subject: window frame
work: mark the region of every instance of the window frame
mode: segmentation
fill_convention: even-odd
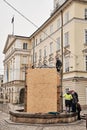
[[[59,29],[61,24],[60,19],[61,18],[57,19],[57,29]]]
[[[51,24],[50,27],[50,34],[54,33],[53,32],[53,24]]]
[[[37,52],[35,52],[34,58],[34,62],[37,62]]]
[[[64,43],[65,47],[69,45],[69,32],[66,32],[64,35]]]
[[[23,49],[27,50],[28,48],[28,43],[23,43]]]
[[[45,46],[44,49],[44,57],[48,56],[47,55],[47,46]]]
[[[69,61],[70,57],[68,56],[66,56],[65,59],[65,72],[69,72],[70,68],[69,70]]]
[[[87,43],[87,29],[85,29],[85,37],[84,35],[85,39],[84,37],[85,43],[86,45]]]
[[[56,49],[57,51],[60,50],[60,38],[59,36],[56,40]]]
[[[87,8],[85,8],[85,20],[87,20]]]
[[[54,53],[53,52],[53,42],[50,42],[50,54]]]
[[[87,72],[87,54],[85,57],[85,69]]]
[[[69,12],[68,10],[65,14],[65,18],[63,19],[65,19],[65,23],[67,23],[69,20]]]
[[[39,49],[39,59],[43,58],[42,57],[42,49]]]

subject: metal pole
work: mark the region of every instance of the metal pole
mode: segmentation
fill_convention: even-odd
[[[60,74],[61,78],[61,82],[60,85],[61,83],[60,87],[60,91],[61,95],[60,94],[61,98],[60,96],[61,100],[60,98],[61,102],[60,100],[61,104],[61,111],[63,111],[63,98],[62,94],[63,80],[63,13],[61,9],[61,58],[62,66]]]
[[[59,78],[57,73],[57,112],[59,112],[62,109],[60,108],[60,98],[59,97],[60,96],[60,85],[59,84],[61,84],[59,83]],[[58,73],[58,72],[57,72]]]
[[[27,72],[26,71],[27,69],[25,65],[25,87],[24,100],[24,110],[26,113],[27,109],[27,88],[26,80],[26,76]]]

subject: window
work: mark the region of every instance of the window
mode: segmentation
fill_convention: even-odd
[[[57,22],[57,29],[61,28],[60,27],[60,19],[58,19]]]
[[[47,29],[44,33],[44,39],[46,39],[48,35],[47,33]]]
[[[42,50],[40,48],[39,53],[39,59],[41,59],[42,55]]]
[[[47,46],[45,46],[44,49],[44,57],[48,56],[47,55]]]
[[[85,31],[85,43],[87,43],[87,28]]]
[[[7,64],[7,70],[6,74],[7,78],[7,81],[9,81],[9,64]]]
[[[36,43],[35,41],[35,46],[37,46],[37,39],[35,39]]]
[[[69,12],[66,12],[65,15],[65,22],[66,24],[69,20]]]
[[[65,57],[65,72],[69,72],[69,57]]]
[[[31,55],[31,63],[33,63],[33,55]]]
[[[57,40],[56,44],[57,46],[57,50],[60,50],[60,37],[58,37]]]
[[[35,51],[34,61],[37,62],[37,53]]]
[[[50,45],[50,54],[54,53],[53,52],[53,42],[51,42]]]
[[[85,58],[86,68],[86,72],[87,70],[87,55]]]
[[[22,71],[22,80],[25,80],[25,73],[26,72]]]
[[[27,49],[27,43],[23,43],[23,49]]]
[[[50,28],[50,34],[54,33],[53,32],[53,25],[51,25]]]
[[[23,56],[23,62],[21,63],[26,64],[27,64],[27,56]]]
[[[85,10],[85,18],[87,21],[87,7]]]
[[[42,40],[42,36],[40,34],[40,43]]]
[[[64,36],[65,37],[64,41],[65,40],[64,42],[66,47],[67,46],[69,45],[69,32],[66,32]]]

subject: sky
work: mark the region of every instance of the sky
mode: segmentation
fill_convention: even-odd
[[[0,0],[0,75],[3,74],[4,70],[3,62],[5,54],[4,56],[3,51],[7,38],[8,34],[12,34],[12,25],[11,20],[12,22],[12,18],[14,15],[14,35],[27,36],[29,36],[37,30],[38,28],[35,27],[35,26],[25,19],[12,8],[4,1],[6,1],[11,5],[18,11],[22,14],[32,22],[39,27],[49,18],[51,13],[53,9],[53,1],[55,0]]]

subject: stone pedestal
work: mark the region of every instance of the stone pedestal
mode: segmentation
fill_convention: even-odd
[[[40,113],[32,114],[24,112],[10,111],[10,117],[11,121],[18,123],[24,123],[39,124],[47,124],[52,123],[50,124],[59,123],[68,123],[73,122],[77,120],[77,113],[70,113],[64,114],[66,113],[54,114],[50,114],[46,113],[42,114]]]

